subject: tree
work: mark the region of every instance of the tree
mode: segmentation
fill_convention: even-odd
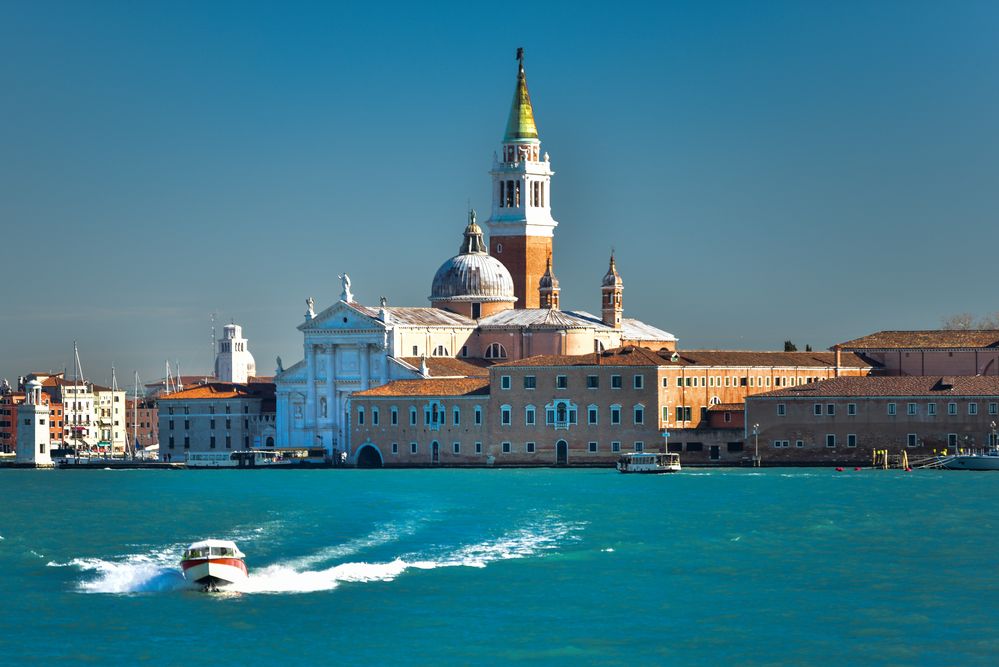
[[[784,352],[792,352],[797,351],[797,347],[793,343],[791,340],[786,340],[784,343]]]
[[[972,329],[974,325],[974,316],[970,313],[959,313],[947,317],[941,318],[941,324],[943,329],[952,330],[965,330]]]
[[[806,352],[810,352],[813,351],[811,346],[807,344],[806,345],[805,350]]]

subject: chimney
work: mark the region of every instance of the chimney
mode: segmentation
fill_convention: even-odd
[[[840,345],[834,345],[835,361],[835,377],[839,377],[841,374],[841,349]]]

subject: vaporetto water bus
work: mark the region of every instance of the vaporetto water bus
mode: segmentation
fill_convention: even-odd
[[[618,459],[617,470],[622,473],[635,473],[654,474],[678,472],[681,470],[679,453],[652,453],[636,452],[624,454]]]
[[[186,461],[186,466],[190,468],[245,468],[283,466],[291,465],[295,462],[280,452],[261,450],[250,450],[246,451],[202,452],[189,452]]]

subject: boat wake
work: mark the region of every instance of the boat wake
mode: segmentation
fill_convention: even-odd
[[[309,569],[318,563],[354,554],[360,549],[390,542],[398,537],[398,526],[387,526],[364,537],[320,550],[314,554],[262,567],[251,567],[248,579],[225,589],[232,592],[273,594],[306,593],[332,590],[346,582],[389,582],[410,570],[429,570],[452,567],[468,567],[483,568],[495,561],[536,557],[555,550],[564,543],[577,540],[583,524],[549,520],[525,526],[479,542],[422,553],[408,553],[384,562],[345,562],[322,569]],[[130,594],[166,592],[192,588],[176,565],[183,545],[174,545],[155,554],[131,554],[112,560],[96,558],[77,558],[65,563],[49,562],[49,567],[74,567],[92,576],[78,584],[78,590],[85,593]]]

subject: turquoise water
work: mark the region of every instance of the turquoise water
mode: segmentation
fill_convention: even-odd
[[[609,470],[1,471],[0,547],[1,662],[174,664],[457,664],[994,664],[999,645],[999,540],[996,528],[999,474],[925,471],[690,470],[674,476],[624,476]],[[187,543],[209,536],[234,539],[247,554],[251,577],[241,592],[212,595],[186,588],[176,562]]]

